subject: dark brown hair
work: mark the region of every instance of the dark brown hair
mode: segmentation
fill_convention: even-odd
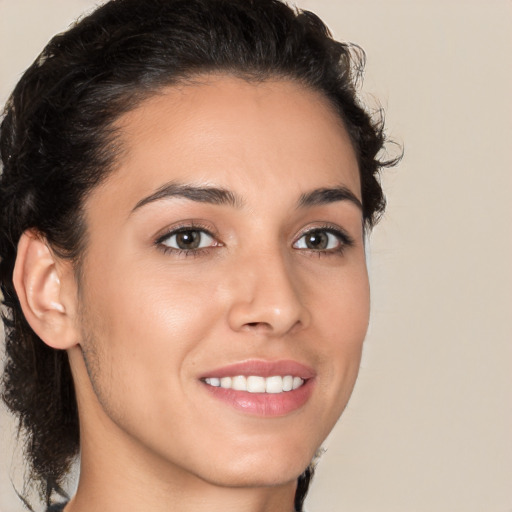
[[[49,347],[38,338],[24,318],[12,281],[18,241],[25,230],[32,228],[41,234],[58,254],[78,264],[87,240],[82,214],[83,199],[114,167],[116,156],[116,135],[114,121],[163,87],[209,72],[223,72],[250,80],[279,78],[295,80],[325,95],[344,122],[358,157],[362,188],[363,219],[368,229],[374,224],[385,207],[378,176],[379,169],[394,163],[378,160],[385,141],[381,116],[374,120],[358,101],[355,87],[364,65],[364,54],[358,47],[334,41],[323,22],[311,12],[295,10],[276,0],[111,0],[65,32],[54,37],[20,80],[6,104],[0,135],[2,170],[0,181],[0,277],[6,338],[6,363],[3,379],[3,400],[18,418],[26,441],[26,454],[30,467],[32,481],[36,483],[41,497],[48,502],[59,486],[79,448],[79,424],[73,384],[66,353]],[[295,502],[296,510],[301,510],[312,473],[311,467],[299,478]]]

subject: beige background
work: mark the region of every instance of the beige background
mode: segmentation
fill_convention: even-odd
[[[347,411],[326,444],[328,449],[321,462],[307,507],[313,512],[512,512],[512,242],[510,234],[512,185],[512,74],[510,64],[512,49],[512,2],[508,0],[301,0],[298,5],[313,10],[326,20],[338,38],[358,42],[369,54],[364,92],[379,98],[387,111],[388,131],[405,146],[405,157],[399,169],[388,172],[384,180],[389,200],[388,214],[373,234],[370,261],[373,292],[373,314],[359,381]],[[52,34],[65,28],[72,19],[96,2],[88,0],[0,0],[0,97],[2,103],[22,71]],[[9,478],[11,474],[18,483],[21,473],[12,456],[13,425],[3,412],[0,424],[0,512],[20,512]]]

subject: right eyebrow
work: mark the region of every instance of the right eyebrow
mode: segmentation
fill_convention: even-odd
[[[348,187],[342,185],[334,188],[320,188],[301,195],[298,205],[300,208],[305,207],[328,204],[340,201],[349,201],[363,211],[363,206],[361,201],[358,198]]]
[[[148,196],[138,201],[132,211],[133,212],[142,207],[150,203],[172,197],[179,197],[198,202],[220,205],[228,205],[239,209],[243,204],[242,198],[238,196],[231,191],[223,188],[207,186],[199,186],[195,185],[172,182],[164,185]]]

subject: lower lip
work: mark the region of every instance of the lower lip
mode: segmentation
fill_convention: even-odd
[[[217,399],[229,405],[238,410],[248,414],[265,417],[275,417],[284,416],[297,410],[303,406],[309,399],[313,390],[313,379],[307,379],[301,387],[290,391],[275,394],[269,393],[252,393],[245,391],[240,391],[213,386],[203,383],[207,390]]]

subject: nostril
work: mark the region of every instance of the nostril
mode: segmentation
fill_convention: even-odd
[[[266,322],[249,322],[245,323],[245,328],[251,330],[272,330],[272,326],[268,323]]]

